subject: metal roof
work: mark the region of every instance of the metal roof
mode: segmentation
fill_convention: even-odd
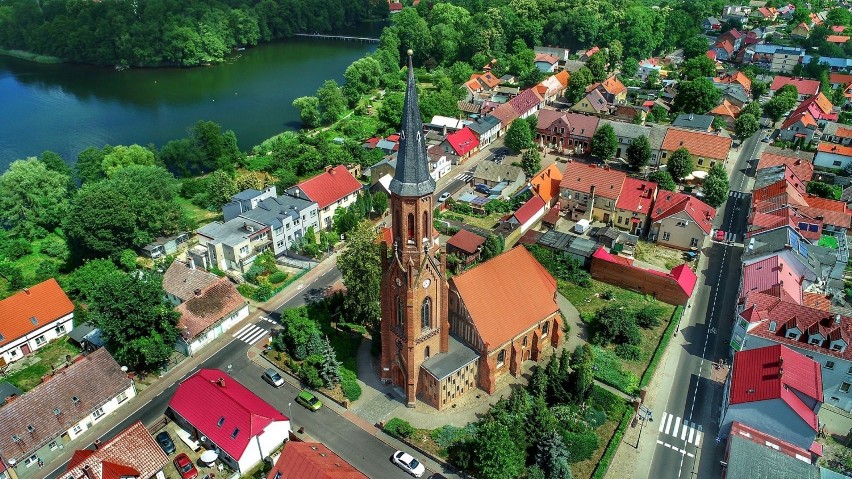
[[[440,353],[435,355],[423,362],[422,366],[439,381],[442,380],[471,363],[477,361],[480,354],[450,334],[448,351],[445,353]]]
[[[408,74],[400,137],[400,144],[395,174],[390,186],[391,192],[400,196],[419,197],[431,194],[435,191],[436,184],[429,172],[427,154],[422,132],[423,128],[421,119],[412,59],[412,55],[408,55]]]

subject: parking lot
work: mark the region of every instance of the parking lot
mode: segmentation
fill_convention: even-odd
[[[182,429],[175,423],[171,420],[162,429],[150,431],[155,438],[163,431],[167,432],[173,443],[175,448],[174,452],[168,455],[172,463],[166,466],[163,471],[167,479],[181,479],[181,476],[174,464],[174,459],[180,454],[186,454],[190,459],[198,472],[197,478],[201,479],[206,476],[210,479],[230,477],[233,473],[218,460],[210,466],[200,460],[200,456],[204,453],[205,449],[199,442],[198,449],[194,449],[181,440],[179,431]]]

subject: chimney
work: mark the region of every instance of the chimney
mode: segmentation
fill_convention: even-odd
[[[13,394],[5,398],[5,403],[8,404],[12,402],[17,399],[17,395],[15,394]]]
[[[199,288],[198,288],[194,290],[194,295],[197,297],[201,295],[202,290]]]
[[[779,368],[778,377],[780,380],[783,376],[783,367],[781,368]]]
[[[783,366],[783,362],[784,362],[783,356],[780,356],[779,359],[779,366]]]
[[[836,314],[835,316],[834,323],[836,325],[840,325],[841,321],[841,316],[840,314]]]
[[[329,165],[330,166],[326,166],[325,170],[327,174],[328,173],[332,174],[334,171],[334,167]]]
[[[95,450],[99,449],[101,442],[101,440],[100,439],[96,439],[93,443]]]
[[[27,295],[31,295],[30,294],[29,288],[23,288],[23,292]]]
[[[220,377],[216,382],[221,387],[225,387],[225,382],[224,378]]]
[[[91,469],[91,465],[85,465],[83,468],[83,472],[87,479],[96,479]]]

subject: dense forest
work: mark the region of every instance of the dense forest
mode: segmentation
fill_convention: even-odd
[[[384,0],[102,0],[0,0],[0,47],[53,56],[74,62],[126,66],[149,66],[172,65],[191,66],[221,62],[232,49],[288,37],[301,32],[328,32],[355,25],[369,18],[387,17],[388,7]]]

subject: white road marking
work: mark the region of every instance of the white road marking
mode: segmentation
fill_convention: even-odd
[[[695,434],[695,430],[694,428],[690,428],[689,433],[688,442],[692,443]]]
[[[266,335],[270,332],[254,324],[250,324],[243,328],[237,333],[233,336],[237,339],[248,344],[253,344]]]
[[[667,434],[668,436],[671,426],[671,424],[673,417],[671,414],[668,418],[667,423],[665,429],[665,434]]]
[[[697,446],[695,447],[700,447],[701,439],[702,435],[701,431],[698,431],[696,434],[695,442],[693,443]]]
[[[672,436],[677,437],[678,433],[679,426],[682,418],[678,417],[675,420],[674,427],[672,432]]]
[[[659,432],[663,432],[665,425],[667,417],[668,419],[669,414],[665,412],[664,412],[659,425]]]
[[[686,421],[684,421],[682,430],[681,439],[682,440],[686,440],[686,435],[687,437],[688,432],[691,428],[688,427],[688,424],[690,424]]]

